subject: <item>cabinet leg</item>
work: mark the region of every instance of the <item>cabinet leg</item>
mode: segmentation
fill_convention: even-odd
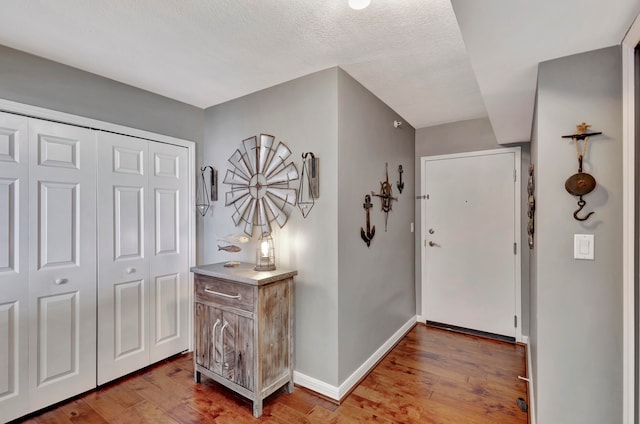
[[[201,381],[201,373],[199,371],[195,371],[194,374],[194,379],[195,383],[200,383]]]
[[[292,380],[291,380],[285,385],[285,389],[288,394],[289,394],[293,393],[294,389],[294,384]]]
[[[260,400],[253,401],[253,415],[255,418],[259,418],[262,414],[262,410],[263,402],[261,398]]]

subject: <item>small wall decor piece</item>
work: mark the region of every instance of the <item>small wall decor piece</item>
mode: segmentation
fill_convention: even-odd
[[[200,167],[201,177],[199,181],[199,187],[196,194],[196,206],[199,212],[203,216],[205,216],[210,206],[210,201],[217,201],[217,171],[211,166]],[[209,187],[207,187],[207,180],[205,175],[208,168],[210,171],[210,180]]]
[[[591,126],[584,122],[576,126],[576,133],[568,135],[562,136],[562,138],[570,138],[573,140],[578,160],[578,173],[574,174],[567,179],[565,183],[565,189],[571,194],[579,197],[578,204],[579,208],[573,213],[574,218],[579,221],[586,221],[594,212],[590,212],[584,217],[577,216],[587,204],[582,197],[594,190],[596,186],[596,181],[594,177],[587,173],[583,172],[583,160],[586,154],[588,140],[590,136],[602,134],[601,132],[587,132]]]
[[[392,208],[392,201],[395,200],[397,201],[397,198],[392,196],[392,186],[389,182],[388,173],[388,163],[385,164],[386,174],[386,179],[384,182],[380,182],[381,186],[379,195],[372,191],[371,194],[380,198],[381,200],[381,209],[385,214],[385,233],[387,230],[388,215]]]
[[[366,215],[366,232],[361,226],[361,236],[362,240],[366,243],[369,248],[370,244],[375,235],[375,226],[370,226],[370,210],[372,206],[371,199],[371,195],[365,195],[365,201],[363,205]]]
[[[306,218],[315,204],[315,199],[319,198],[319,160],[312,152],[302,153],[302,168],[299,186],[297,196],[297,204],[304,218]]]
[[[535,199],[534,192],[535,188],[534,171],[534,167],[532,163],[529,168],[529,177],[527,186],[528,200],[528,210],[527,214],[529,219],[527,228],[528,238],[528,244],[530,249],[533,249],[534,245],[534,229]]]
[[[236,150],[229,160],[233,167],[226,172],[224,183],[231,185],[231,191],[227,192],[225,206],[233,205],[236,209],[232,216],[234,222],[236,226],[244,224],[244,233],[252,237],[254,227],[260,227],[259,235],[271,234],[271,224],[274,220],[281,228],[286,224],[288,218],[285,205],[295,206],[297,197],[295,188],[289,188],[289,182],[299,179],[296,165],[286,162],[291,155],[291,151],[282,141],[275,145],[275,137],[267,134],[262,134],[258,137],[254,136],[243,140],[241,148]]]
[[[399,175],[399,180],[397,183],[397,187],[399,191],[400,195],[401,194],[404,188],[404,183],[402,179],[403,169],[402,165],[399,165],[398,171]]]

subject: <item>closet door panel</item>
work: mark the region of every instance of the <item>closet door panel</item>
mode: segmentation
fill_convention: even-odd
[[[152,216],[153,231],[150,239],[153,247],[150,257],[150,274],[152,307],[150,311],[151,352],[151,363],[188,349],[189,338],[188,235],[188,165],[186,148],[160,143],[149,143],[149,154],[153,168],[149,178],[149,191]]]
[[[29,286],[30,336],[29,351],[30,375],[30,409],[38,409],[96,387],[96,249],[95,245],[96,223],[95,208],[96,202],[95,187],[96,181],[95,162],[96,158],[95,133],[90,130],[51,122],[29,119],[29,142],[31,151],[29,169],[29,208],[30,212],[29,257]]]
[[[18,417],[28,412],[28,247],[28,122],[27,118],[0,112],[0,422],[5,422]]]
[[[98,137],[98,149],[100,160],[98,164],[98,219],[100,223],[98,233],[98,289],[99,293],[98,316],[98,384],[102,384],[149,365],[149,332],[148,317],[149,313],[148,238],[150,226],[147,212],[148,150],[148,141],[116,134],[99,132]]]

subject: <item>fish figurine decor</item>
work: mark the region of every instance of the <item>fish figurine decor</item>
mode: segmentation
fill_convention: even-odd
[[[224,246],[218,245],[218,251],[225,251],[231,253],[236,253],[241,251],[241,249],[239,246],[233,245],[228,245]]]

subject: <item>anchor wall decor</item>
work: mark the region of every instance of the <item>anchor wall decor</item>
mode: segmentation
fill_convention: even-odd
[[[372,206],[371,199],[371,195],[365,195],[365,201],[363,207],[366,213],[366,232],[361,226],[361,236],[362,240],[366,243],[369,248],[370,244],[375,235],[375,226],[370,226],[370,210]]]
[[[400,195],[401,194],[404,188],[404,183],[402,179],[403,169],[402,165],[399,165],[398,171],[399,175],[399,180],[397,183],[397,187],[399,191]]]
[[[392,196],[392,186],[389,182],[388,171],[388,163],[385,164],[386,174],[386,179],[384,182],[380,182],[381,186],[379,195],[372,191],[371,194],[381,199],[381,209],[385,214],[385,233],[387,230],[388,215],[392,208],[392,202],[393,200],[397,201],[398,199]]]
[[[573,213],[573,217],[579,221],[586,221],[594,212],[592,211],[583,217],[577,216],[587,204],[582,197],[594,190],[596,186],[596,181],[594,177],[587,173],[583,172],[583,160],[586,154],[589,136],[603,134],[600,132],[594,132],[588,133],[588,128],[592,126],[584,122],[576,126],[576,133],[568,135],[562,136],[562,138],[571,138],[574,143],[578,160],[578,173],[574,174],[567,179],[565,183],[565,189],[571,194],[579,197],[578,204],[578,209]]]

